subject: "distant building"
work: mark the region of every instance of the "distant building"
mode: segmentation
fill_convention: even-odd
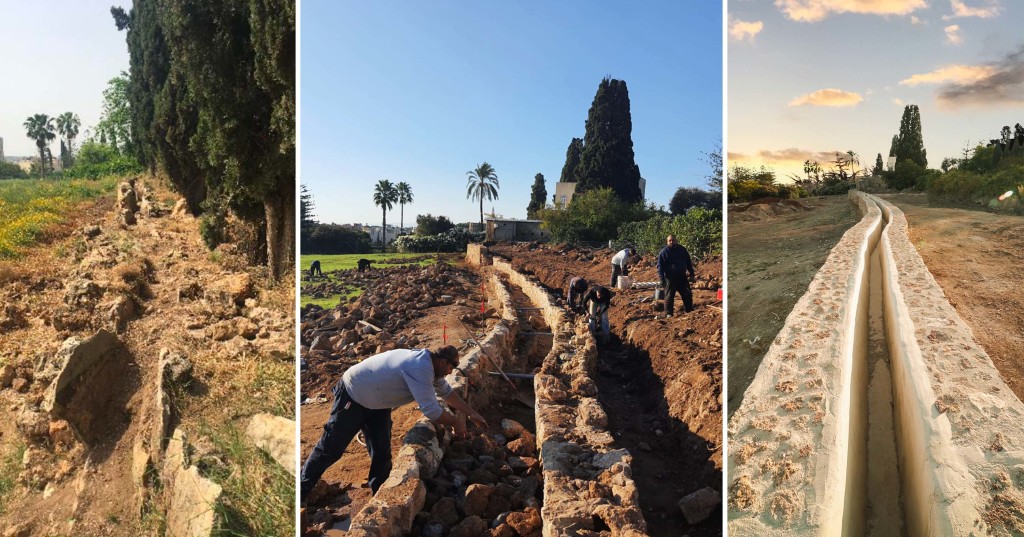
[[[486,221],[486,240],[491,241],[547,241],[550,237],[550,233],[540,228],[541,220],[535,220],[497,219],[489,218]]]
[[[382,230],[382,226],[364,226],[366,225],[360,227],[361,230],[367,233],[370,237],[372,244],[379,244],[381,239]],[[399,235],[399,227],[388,225],[385,237],[385,244],[389,244],[395,240]]]
[[[573,182],[555,182],[555,196],[554,200],[556,204],[560,204],[564,207],[570,203],[575,192],[577,183]],[[646,180],[642,176],[639,180],[639,184],[641,199],[645,201]]]
[[[5,160],[3,143],[3,139],[4,138],[0,137],[0,162],[2,162]]]

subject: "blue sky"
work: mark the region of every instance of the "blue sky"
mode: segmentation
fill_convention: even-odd
[[[466,172],[485,160],[496,169],[501,185],[497,202],[485,202],[485,211],[523,219],[535,173],[544,173],[550,200],[571,138],[584,136],[584,121],[600,80],[606,76],[626,80],[630,95],[636,160],[647,183],[647,199],[665,206],[678,186],[700,186],[708,169],[700,152],[711,151],[721,136],[722,9],[719,2],[454,2],[336,2],[305,0],[301,4],[300,137],[301,180],[313,192],[318,221],[342,223],[380,223],[382,211],[372,203],[372,188],[380,178],[410,183],[416,201],[406,208],[405,223],[414,225],[416,214],[444,214],[456,222],[479,220],[479,205],[465,198]],[[387,215],[389,223],[399,223],[398,206]]]
[[[897,134],[904,105],[917,104],[921,110],[922,130],[929,167],[938,168],[943,158],[959,156],[967,140],[973,145],[996,137],[1002,125],[1024,124],[1024,63],[1016,55],[1024,44],[1021,24],[1024,19],[1024,3],[1016,0],[878,0],[870,3],[853,0],[780,0],[773,2],[739,0],[729,3],[729,161],[746,165],[769,164],[780,178],[793,171],[802,175],[802,161],[836,151],[852,150],[859,154],[862,166],[872,166],[878,153],[886,158],[893,134]]]
[[[4,51],[2,64],[3,74],[0,86],[0,135],[4,140],[4,151],[7,156],[29,156],[38,154],[35,143],[25,135],[23,124],[26,118],[38,112],[54,117],[66,111],[77,113],[82,123],[78,143],[86,129],[94,126],[99,121],[102,109],[102,92],[109,80],[128,68],[129,60],[124,33],[117,31],[110,13],[110,6],[131,3],[106,0],[80,0],[64,2],[30,2],[11,0],[0,0],[0,18],[4,22],[0,34],[0,50]],[[55,139],[51,149],[54,155],[59,155],[59,140]]]

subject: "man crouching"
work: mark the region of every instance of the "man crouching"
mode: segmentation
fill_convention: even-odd
[[[341,458],[352,439],[360,430],[364,432],[367,448],[371,458],[368,483],[374,494],[388,477],[392,467],[391,440],[391,410],[415,400],[421,412],[434,423],[453,428],[457,436],[465,435],[465,425],[450,411],[443,409],[437,401],[438,395],[454,409],[466,413],[475,424],[485,428],[487,424],[483,417],[453,391],[444,378],[457,367],[459,360],[457,348],[451,346],[444,346],[435,350],[417,349],[397,349],[375,355],[349,368],[334,388],[334,403],[323,434],[303,466],[301,474],[300,497],[303,502],[325,471]]]

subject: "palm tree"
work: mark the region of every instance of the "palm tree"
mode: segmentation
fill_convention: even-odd
[[[23,125],[26,129],[27,137],[34,139],[39,150],[40,166],[40,171],[41,175],[45,175],[46,171],[46,150],[48,145],[56,136],[52,118],[44,114],[36,114],[28,118]]]
[[[398,202],[401,208],[400,227],[400,235],[404,227],[404,205],[413,202],[413,196],[410,185],[404,181],[398,183],[396,187],[396,191],[398,195]]]
[[[386,212],[394,207],[392,205],[398,201],[398,193],[393,184],[389,180],[385,179],[379,181],[375,187],[373,198],[375,205],[381,206],[383,211],[381,245],[383,251],[386,240]]]
[[[848,150],[847,153],[848,157],[848,161],[851,165],[854,174],[857,172],[855,167],[859,162],[859,155],[852,150]]]
[[[475,169],[467,172],[468,179],[467,186],[467,199],[478,199],[480,206],[480,223],[483,227],[483,202],[485,198],[489,200],[494,200],[498,199],[497,189],[500,188],[496,172],[492,166],[488,163],[484,162]]]
[[[71,164],[74,151],[73,143],[78,134],[81,123],[77,115],[71,112],[66,112],[56,117],[56,124],[57,130],[63,138],[67,140],[68,162],[62,164],[66,167]]]

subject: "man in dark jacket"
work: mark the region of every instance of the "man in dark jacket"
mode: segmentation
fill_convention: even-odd
[[[587,310],[589,327],[592,333],[598,333],[601,340],[606,342],[610,333],[610,329],[608,317],[608,311],[610,307],[610,301],[613,295],[611,291],[601,285],[596,285],[587,291],[583,298],[583,305]]]
[[[572,312],[579,313],[583,313],[583,294],[587,291],[588,283],[584,278],[578,276],[572,278],[569,283],[567,297],[567,305]]]
[[[674,297],[677,291],[682,298],[685,312],[690,312],[693,308],[692,294],[687,277],[688,272],[690,281],[695,280],[695,272],[688,252],[684,246],[677,244],[674,235],[668,235],[667,240],[667,245],[660,253],[657,260],[658,272],[666,289],[666,311],[667,317],[672,317],[674,308]]]

